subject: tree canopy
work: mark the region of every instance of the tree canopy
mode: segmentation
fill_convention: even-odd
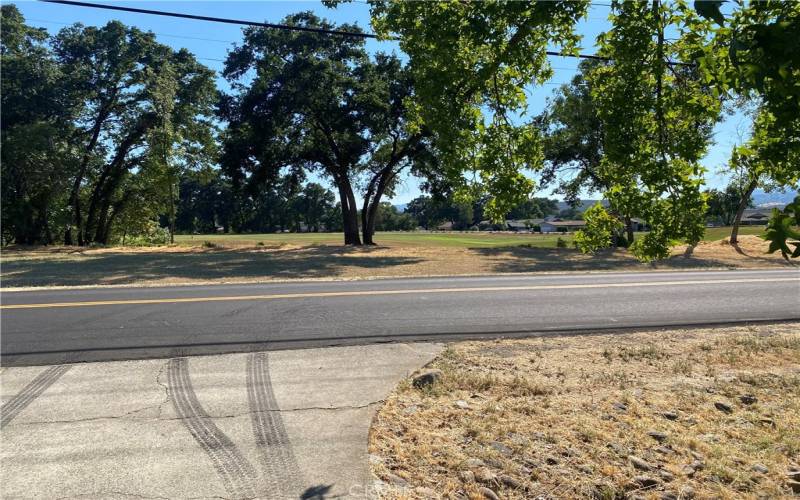
[[[708,23],[702,21],[683,5],[669,5],[656,0],[651,3],[639,2],[618,2],[611,16],[612,29],[599,37],[600,54],[610,60],[589,74],[592,96],[598,107],[598,114],[603,126],[603,158],[599,167],[600,177],[609,183],[606,194],[611,210],[644,218],[652,229],[633,244],[631,249],[642,261],[667,257],[673,241],[695,244],[703,237],[705,202],[701,191],[703,167],[699,164],[709,143],[711,132],[720,112],[719,101],[701,79],[695,66],[691,64],[691,56],[704,39],[704,31]],[[673,32],[671,41],[667,40],[667,31]]]
[[[252,190],[287,169],[315,172],[331,181],[339,193],[346,244],[361,244],[355,192],[359,189],[362,200],[361,223],[364,243],[372,244],[376,218],[382,196],[392,191],[402,170],[422,171],[433,161],[432,146],[422,129],[409,127],[405,103],[414,93],[411,77],[397,57],[381,54],[369,58],[361,38],[332,39],[315,33],[247,28],[244,33],[244,43],[229,54],[224,74],[232,83],[235,92],[223,99],[220,116],[229,123],[222,163],[236,183],[246,180]],[[308,12],[286,17],[284,24],[331,29],[338,28]],[[339,30],[359,30],[356,26],[342,25]]]
[[[65,244],[109,243],[114,228],[128,209],[140,211],[139,217],[156,216],[160,205],[172,201],[170,162],[190,166],[208,161],[214,145],[210,118],[216,95],[212,72],[198,62],[187,50],[176,50],[156,42],[154,35],[113,21],[102,27],[69,26],[50,38],[43,32],[28,27],[13,5],[3,5],[3,199],[13,206],[3,210],[5,231],[13,233],[16,241],[30,243],[53,242],[53,225],[63,230]]]
[[[435,136],[442,153],[442,169],[456,188],[456,195],[475,198],[483,194],[489,195],[486,213],[497,219],[529,196],[534,187],[534,181],[523,173],[525,169],[540,169],[542,161],[542,150],[537,127],[524,118],[528,104],[526,90],[530,85],[546,82],[552,75],[546,52],[550,46],[560,47],[565,52],[575,51],[580,38],[573,30],[574,23],[586,13],[588,1],[511,2],[495,1],[473,2],[406,2],[372,1],[373,26],[383,36],[399,35],[401,49],[408,55],[416,87],[413,115],[415,125],[428,127]]]

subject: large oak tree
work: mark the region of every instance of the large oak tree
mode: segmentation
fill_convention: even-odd
[[[422,130],[410,127],[406,116],[406,101],[414,95],[410,75],[396,57],[380,54],[372,58],[366,52],[363,38],[333,36],[310,32],[246,28],[244,32],[244,42],[229,53],[224,73],[235,91],[221,100],[220,115],[228,124],[222,164],[236,183],[257,187],[276,178],[282,171],[296,169],[314,173],[331,181],[338,191],[341,205],[345,244],[360,245],[358,195],[363,200],[360,223],[364,244],[374,244],[375,220],[381,198],[393,189],[401,171],[408,169],[422,170],[433,161],[430,144]],[[284,24],[330,30],[338,27],[308,12],[286,17]],[[359,31],[357,26],[341,25],[338,30]]]

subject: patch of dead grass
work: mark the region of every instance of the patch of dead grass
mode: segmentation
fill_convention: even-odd
[[[485,498],[480,488],[490,488],[502,498],[779,498],[791,496],[787,472],[800,464],[800,323],[786,324],[460,343],[453,344],[431,365],[443,371],[441,382],[422,390],[403,382],[375,417],[369,444],[375,475],[385,479],[397,476],[408,482],[403,488],[388,480],[382,494],[390,498],[430,498],[430,489],[443,498]],[[631,455],[645,461],[652,469],[639,471],[632,466]],[[718,409],[716,403],[730,406],[731,413]]]

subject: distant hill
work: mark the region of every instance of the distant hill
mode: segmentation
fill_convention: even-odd
[[[405,212],[407,206],[408,205],[404,203],[402,204],[393,204],[393,205],[397,210],[397,211],[401,213]]]
[[[782,207],[789,203],[798,195],[798,191],[792,190],[767,192],[758,188],[753,195],[753,201],[755,206],[759,208]],[[599,201],[605,206],[609,205],[606,200],[581,200],[578,209],[582,212]],[[559,200],[558,205],[559,210],[563,210],[569,207],[568,203]]]
[[[791,202],[798,194],[798,192],[793,190],[787,190],[783,193],[778,191],[768,192],[757,188],[753,195],[753,202],[755,206],[763,208],[777,206],[783,206]]]

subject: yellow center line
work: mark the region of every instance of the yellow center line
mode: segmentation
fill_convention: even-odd
[[[391,295],[459,293],[517,291],[532,291],[543,290],[613,288],[724,284],[800,281],[800,276],[791,278],[767,278],[699,280],[641,282],[551,285],[502,286],[494,287],[435,288],[427,289],[372,290],[331,292],[322,292],[279,294],[203,297],[139,299],[43,303],[0,305],[0,309],[22,309],[124,305],[211,302],[289,299]]]

